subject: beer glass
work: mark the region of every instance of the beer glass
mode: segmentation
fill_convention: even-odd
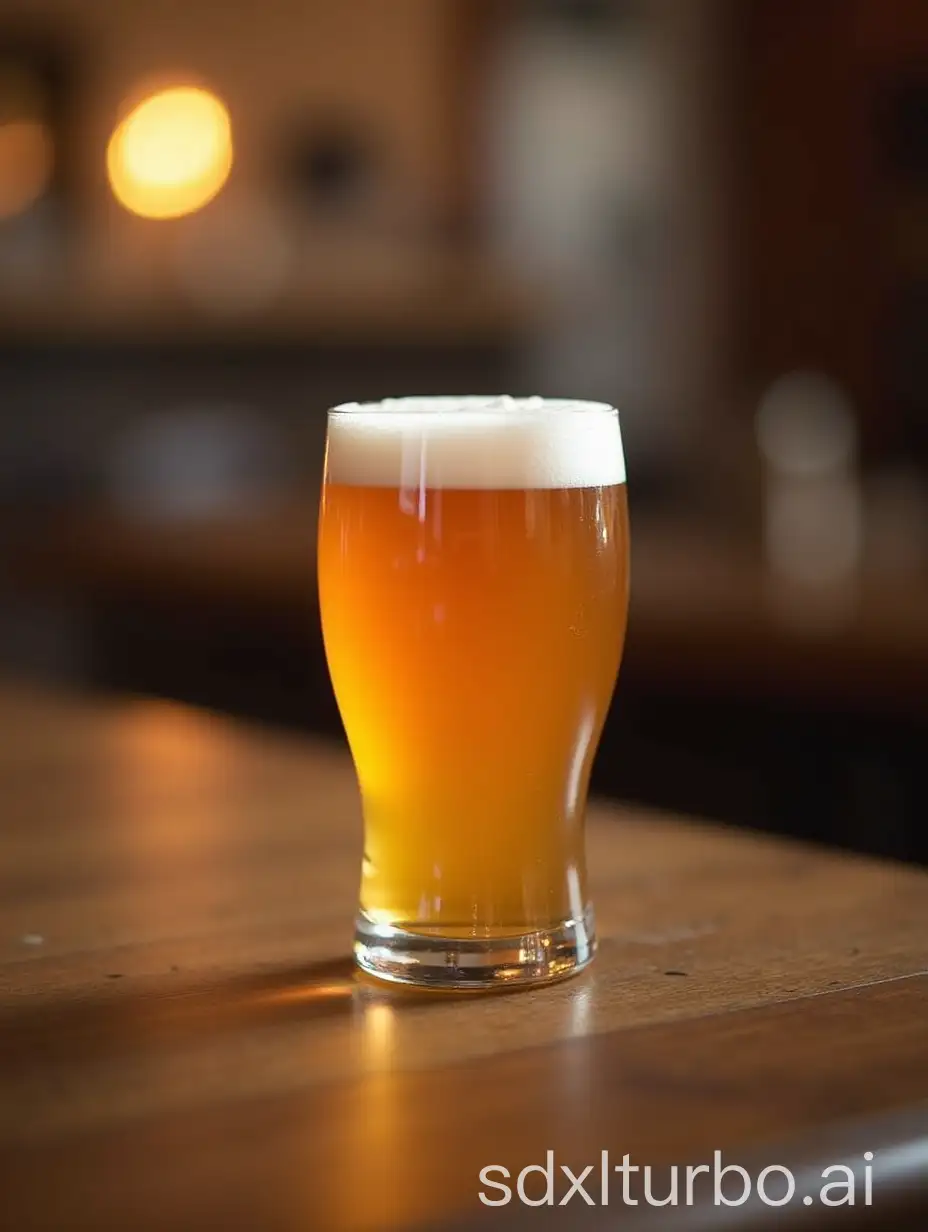
[[[319,593],[327,663],[355,766],[364,818],[364,848],[354,955],[360,968],[382,979],[441,988],[474,989],[547,982],[583,969],[595,952],[595,931],[584,857],[584,817],[591,767],[618,673],[625,631],[628,594],[628,524],[624,458],[617,411],[604,404],[545,399],[435,397],[340,405],[329,412],[318,544]]]

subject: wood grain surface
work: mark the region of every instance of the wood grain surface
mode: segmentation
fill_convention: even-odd
[[[163,702],[66,700],[10,688],[0,691],[0,1228],[352,1229],[433,1226],[472,1216],[489,1226],[540,1212],[480,1205],[480,1168],[544,1163],[547,1149],[575,1170],[607,1151],[656,1165],[777,1148],[777,1162],[807,1158],[809,1137],[823,1144],[850,1119],[864,1119],[860,1140],[877,1153],[875,1197],[889,1210],[901,1176],[921,1211],[915,1184],[928,1166],[916,1148],[928,1129],[928,874],[666,816],[597,805],[590,810],[589,849],[602,949],[587,974],[546,990],[466,998],[391,989],[355,975],[349,955],[360,855],[360,817],[350,764],[342,749],[255,730]],[[798,1200],[781,1217],[823,1214]],[[698,1211],[679,1209],[661,1227],[694,1220]],[[880,1152],[904,1162],[879,1173]],[[574,1202],[563,1210],[569,1227],[582,1217]],[[904,1112],[905,1122],[870,1119]]]

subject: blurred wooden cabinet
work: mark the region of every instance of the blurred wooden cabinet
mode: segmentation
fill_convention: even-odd
[[[861,413],[865,451],[874,461],[919,457],[928,466],[928,439],[924,426],[928,404],[928,367],[923,340],[928,328],[928,10],[923,0],[737,0],[731,6],[733,85],[730,101],[735,141],[736,363],[741,379],[754,389],[799,366],[825,370],[847,389]]]

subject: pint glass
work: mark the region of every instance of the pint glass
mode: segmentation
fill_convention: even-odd
[[[628,595],[628,524],[624,458],[617,410],[603,404],[539,399],[420,398],[338,406],[329,412],[318,546],[320,606],[328,666],[357,774],[364,820],[364,846],[354,957],[361,968],[383,979],[442,988],[469,989],[548,982],[584,968],[595,952],[595,930],[584,856],[584,817],[591,767],[618,673],[625,632]]]

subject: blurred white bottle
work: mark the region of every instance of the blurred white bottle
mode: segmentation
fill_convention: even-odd
[[[852,408],[842,391],[830,378],[815,372],[792,372],[774,383],[761,400],[756,419],[757,440],[763,467],[763,518],[766,561],[774,577],[810,588],[833,589],[854,580],[859,569],[862,544],[862,500],[857,468],[857,430]]]
[[[486,96],[487,200],[490,240],[498,259],[547,295],[551,317],[522,356],[524,386],[554,394],[598,398],[641,411],[626,446],[631,451],[663,451],[675,424],[660,412],[670,403],[666,393],[666,339],[660,327],[662,255],[669,247],[664,235],[670,161],[665,66],[648,9],[636,19],[585,22],[545,14],[516,21],[500,45]]]

